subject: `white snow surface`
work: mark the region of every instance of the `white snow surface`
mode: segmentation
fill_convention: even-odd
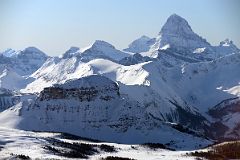
[[[154,150],[138,145],[130,145],[113,143],[109,143],[99,142],[99,143],[83,140],[73,140],[65,139],[60,137],[61,133],[37,132],[25,131],[19,130],[0,127],[0,146],[2,147],[0,153],[0,159],[10,159],[13,157],[11,153],[19,155],[24,155],[28,156],[33,159],[39,158],[40,159],[67,159],[65,157],[59,156],[54,154],[43,148],[50,143],[46,141],[46,138],[53,138],[57,140],[60,140],[64,142],[73,143],[79,143],[100,145],[103,144],[113,146],[117,149],[117,152],[109,153],[101,151],[98,153],[89,157],[90,160],[95,160],[109,156],[113,156],[129,158],[133,158],[139,160],[147,160],[145,159],[154,160],[164,159],[175,160],[186,160],[184,159],[193,160],[195,157],[186,156],[186,153],[189,153],[189,151],[171,151],[163,149],[158,149]],[[72,158],[67,158],[68,160]]]
[[[65,89],[80,88],[89,88],[93,87],[98,88],[115,87],[115,83],[107,78],[103,76],[96,75],[92,75],[83,78],[77,79],[73,79],[69,80],[62,84],[56,84],[53,86],[57,87],[60,87]]]
[[[91,102],[82,102],[80,107],[78,101],[72,99],[66,100],[50,100],[36,103],[36,105],[29,105],[29,102],[20,103],[0,113],[0,121],[3,127],[28,130],[63,132],[69,133],[80,136],[110,142],[114,142],[128,144],[138,144],[151,142],[154,143],[170,144],[169,147],[179,150],[190,149],[196,149],[211,144],[212,142],[200,137],[196,137],[190,134],[180,132],[174,129],[169,124],[152,119],[146,119],[144,112],[144,108],[140,106],[135,102],[116,98],[108,102],[105,102],[98,99]]]
[[[21,76],[16,73],[13,69],[9,67],[10,68],[6,67],[1,67],[1,64],[0,67],[0,88],[6,88],[12,90],[18,90],[25,87],[25,79]]]
[[[230,98],[239,96],[239,92],[240,72],[237,68],[240,66],[240,54],[232,54],[216,60],[208,62],[199,63],[183,65],[182,67],[173,69],[169,69],[168,75],[166,78],[167,80],[178,94],[187,102],[192,105],[198,107],[198,109],[202,111],[202,113],[206,112],[209,108],[214,106],[223,100]],[[218,87],[221,86],[221,88]]]

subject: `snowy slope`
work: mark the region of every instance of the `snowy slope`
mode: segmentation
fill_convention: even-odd
[[[50,58],[34,73],[29,77],[37,80],[31,84],[27,87],[27,90],[32,87],[30,86],[37,87],[33,84],[38,83],[42,84],[42,85],[33,90],[39,92],[45,87],[55,83],[60,83],[58,82],[69,80],[67,79],[78,78],[85,76],[83,75],[88,75],[92,74],[91,68],[87,64],[88,62],[93,60],[96,59],[104,59],[113,61],[117,61],[123,58],[131,55],[131,54],[120,51],[115,48],[115,47],[108,43],[103,41],[97,40],[92,45],[87,48],[83,49],[80,49],[76,47],[72,47],[61,56],[60,57],[56,57]],[[47,84],[45,86],[45,83],[49,83]],[[43,83],[40,82],[43,81]]]
[[[18,90],[25,87],[25,79],[21,76],[19,75],[15,72],[14,72],[12,68],[8,67],[7,67],[0,65],[0,87],[2,88],[6,88],[12,90]]]
[[[209,108],[214,106],[219,103],[223,100],[234,97],[239,96],[239,88],[240,76],[239,78],[240,73],[238,69],[240,65],[240,54],[232,54],[213,61],[183,65],[183,66],[174,68],[169,70],[165,77],[168,82],[173,89],[187,102],[192,105],[196,107],[203,112],[206,112]]]
[[[83,62],[82,62],[80,58],[74,56],[74,57],[63,59],[56,57],[51,58],[46,61],[42,66],[42,67],[38,69],[35,73],[30,76],[29,79],[35,79],[32,83],[28,84],[26,88],[21,91],[25,92],[39,92],[44,88],[56,83],[64,82],[69,79],[77,78],[82,77],[86,75],[92,74],[91,69],[90,67]]]
[[[212,142],[193,134],[193,131],[190,135],[188,132],[175,129],[175,124],[167,123],[159,119],[149,111],[150,107],[147,108],[137,101],[126,95],[122,95],[117,84],[103,76],[93,75],[84,78],[68,81],[63,84],[54,85],[53,87],[45,88],[40,94],[36,101],[31,103],[28,101],[21,102],[13,107],[5,111],[0,114],[0,123],[5,122],[2,126],[14,128],[29,130],[54,131],[65,132],[81,136],[110,142],[131,143],[144,143],[148,142],[161,143],[165,144],[170,143],[169,147],[180,149],[189,149],[198,148],[200,143],[204,147]],[[187,113],[194,117],[194,114],[189,111],[184,111]],[[157,111],[156,106],[151,106],[156,108],[155,111]],[[200,118],[198,123],[202,121]]]
[[[23,88],[25,88],[27,83],[31,82],[31,79],[26,80],[26,76],[31,74],[37,70],[45,61],[47,57],[44,53],[37,49],[33,47],[30,47],[23,50],[24,51],[19,51],[15,54],[10,55],[6,56],[4,54],[0,56],[0,87],[12,90],[19,90]]]
[[[59,61],[54,61],[54,59],[50,62],[46,62],[46,64],[36,72],[35,72],[33,76],[36,80],[29,84],[26,88],[21,91],[26,92],[40,92],[43,88],[51,86],[55,83],[63,83],[69,79],[84,77],[90,75],[94,74],[98,74],[106,76],[114,81],[119,83],[122,93],[137,101],[143,105],[147,108],[149,114],[156,118],[164,121],[179,122],[183,124],[201,128],[202,123],[199,126],[195,124],[194,117],[199,118],[204,122],[204,118],[198,115],[198,110],[189,105],[181,98],[175,92],[163,79],[162,73],[159,69],[163,67],[160,63],[148,62],[130,66],[124,66],[111,61],[110,60],[98,59],[93,60],[86,63],[82,62],[77,57],[73,57],[69,59],[62,59]],[[189,114],[189,119],[192,115],[192,123],[187,123],[180,114],[182,108],[185,111]]]
[[[113,152],[106,152],[99,149],[97,153],[89,156],[89,159],[94,160],[107,157],[108,156],[114,156],[128,158],[133,158],[139,160],[143,160],[147,159],[152,160],[162,159],[177,160],[192,160],[196,157],[185,156],[188,151],[172,151],[164,149],[151,149],[147,147],[139,145],[132,145],[112,143],[97,142],[93,142],[88,140],[76,139],[68,139],[71,137],[65,137],[60,133],[38,132],[32,132],[6,128],[0,127],[0,141],[2,142],[0,145],[1,146],[0,159],[12,159],[16,158],[16,155],[22,155],[28,156],[33,159],[77,159],[58,155],[48,150],[45,146],[52,146],[51,141],[56,142],[65,142],[69,144],[78,143],[88,144],[92,145],[99,146],[103,144],[108,146],[112,146],[117,151]],[[68,148],[60,147],[55,148],[60,148],[64,151],[68,151]],[[15,155],[10,155],[14,153]]]
[[[13,69],[20,75],[29,75],[31,74],[39,68],[45,62],[48,57],[47,55],[38,49],[34,47],[28,47],[22,51],[13,59],[14,63]]]
[[[124,49],[124,51],[135,53],[147,52],[150,48],[155,42],[155,38],[150,38],[146,36],[141,36],[141,37],[135,40],[130,44],[129,44],[128,48]]]

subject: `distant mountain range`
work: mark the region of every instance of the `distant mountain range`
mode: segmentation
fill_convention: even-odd
[[[157,36],[153,38],[143,36],[133,42],[125,49],[121,51],[105,41],[98,40],[88,47],[83,49],[74,46],[58,57],[51,57],[34,47],[27,48],[22,51],[16,51],[9,49],[0,54],[0,111],[0,122],[4,127],[31,130],[65,132],[89,138],[120,143],[158,143],[167,144],[169,148],[180,149],[194,149],[212,144],[215,140],[240,139],[240,121],[239,117],[240,111],[240,51],[229,38],[221,42],[218,46],[213,46],[194,32],[186,20],[174,13],[169,17]]]

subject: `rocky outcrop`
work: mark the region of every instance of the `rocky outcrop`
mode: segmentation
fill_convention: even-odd
[[[71,80],[62,85],[56,85],[52,87],[43,88],[45,89],[40,93],[40,98],[39,96],[40,101],[54,99],[67,99],[72,98],[77,99],[82,102],[83,101],[90,101],[98,97],[103,100],[107,101],[114,98],[114,97],[119,96],[119,88],[117,84],[106,78],[102,76],[93,75],[91,76],[76,80]],[[96,79],[98,76],[98,81],[94,82],[93,83],[92,79]],[[83,85],[88,84],[85,86]]]

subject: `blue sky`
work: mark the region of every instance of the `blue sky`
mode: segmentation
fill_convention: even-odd
[[[189,23],[194,31],[208,40],[211,44],[216,45],[226,38],[233,40],[236,45],[240,47],[240,0],[198,0],[132,0],[0,0],[0,52],[7,48],[20,49],[30,46],[35,46],[50,55],[57,55],[61,54],[71,46],[86,47],[92,43],[97,39],[105,40],[120,49],[125,48],[133,40],[143,35],[153,37],[157,35],[165,21],[171,14],[175,13],[185,18]]]

